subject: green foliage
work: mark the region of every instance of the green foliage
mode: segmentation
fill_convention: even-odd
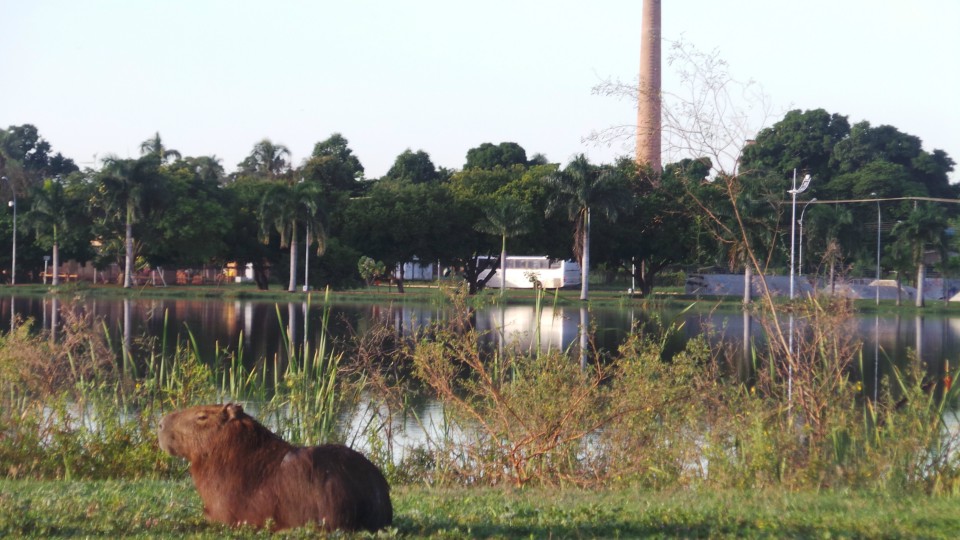
[[[388,171],[384,178],[396,181],[406,182],[418,184],[435,182],[440,179],[437,169],[431,160],[428,153],[422,150],[414,151],[407,149],[397,157],[394,163]]]
[[[372,285],[375,280],[379,280],[386,275],[386,267],[384,263],[380,261],[376,261],[370,257],[362,256],[358,262],[358,269],[362,279],[365,281],[368,286]]]
[[[353,246],[345,244],[340,238],[332,237],[327,240],[326,249],[322,257],[310,257],[310,280],[312,284],[324,284],[328,287],[335,287],[339,290],[349,289],[360,285],[356,263],[360,254]]]
[[[553,192],[546,209],[547,214],[564,213],[574,225],[572,252],[582,267],[581,291],[581,300],[587,300],[590,263],[590,220],[603,217],[612,222],[616,221],[620,214],[628,212],[631,208],[631,198],[626,178],[622,170],[614,167],[599,167],[592,165],[583,154],[574,157],[565,169],[544,178],[546,183]]]
[[[286,173],[290,167],[288,160],[290,156],[290,150],[282,144],[274,144],[270,139],[266,138],[255,144],[249,155],[237,165],[236,177],[250,176],[260,179],[273,179]]]
[[[401,181],[378,181],[365,197],[351,200],[344,216],[343,241],[354,246],[362,246],[363,252],[374,259],[382,261],[389,267],[416,259],[423,261],[434,261],[454,251],[456,246],[468,240],[470,233],[460,234],[463,229],[472,230],[473,223],[465,223],[458,206],[447,189],[442,185],[434,182],[416,183]],[[402,281],[398,281],[398,287],[402,287]]]
[[[818,109],[806,111],[790,111],[782,120],[758,133],[755,143],[744,147],[740,165],[741,175],[748,178],[768,178],[765,183],[776,188],[781,197],[790,187],[789,183],[794,169],[811,173],[814,180],[805,195],[822,201],[859,199],[913,197],[956,198],[960,192],[949,180],[948,174],[954,170],[955,162],[941,150],[925,151],[919,138],[887,125],[873,126],[868,122],[860,122],[851,126],[846,117]],[[868,226],[876,221],[876,207],[869,204],[845,204],[853,219],[840,234],[822,235],[816,230],[817,214],[810,214],[810,223],[814,226],[804,250],[815,260],[829,256],[834,260],[839,252],[847,259],[867,268],[871,253],[869,245],[860,239],[876,231]],[[885,224],[906,220],[913,209],[914,202],[883,201],[881,221]],[[957,205],[944,206],[950,216],[957,213]],[[780,223],[783,230],[789,230],[789,218],[785,225],[781,216]],[[778,255],[776,260],[785,261],[786,257]]]
[[[149,222],[141,226],[141,253],[155,266],[198,267],[213,261],[224,261],[227,255],[226,246],[222,232],[229,228],[230,221],[226,192],[220,188],[216,169],[219,165],[215,162],[206,164],[212,171],[193,161],[183,160],[164,167],[165,189],[170,200],[176,203],[153,208]],[[204,216],[202,220],[194,219],[195,216]]]
[[[156,132],[154,136],[141,143],[140,147],[141,155],[152,155],[159,159],[161,163],[165,163],[172,158],[176,160],[180,160],[182,156],[179,151],[166,147],[163,143],[159,132]]]
[[[478,168],[482,169],[509,168],[515,165],[527,166],[528,163],[525,150],[519,144],[512,142],[503,142],[497,145],[490,143],[483,143],[479,147],[468,149],[464,169]]]
[[[322,184],[327,191],[343,191],[352,192],[358,189],[358,184],[363,178],[364,168],[358,159],[349,147],[347,139],[339,133],[334,133],[328,139],[316,143],[312,154],[303,165],[302,170],[304,178]]]
[[[599,220],[594,222],[591,233],[595,237],[592,262],[607,265],[611,270],[632,273],[638,293],[644,296],[651,294],[658,275],[673,265],[699,263],[704,253],[710,253],[709,264],[713,264],[718,249],[699,207],[695,205],[696,196],[703,196],[702,179],[709,173],[710,165],[707,160],[685,160],[675,164],[669,164],[659,178],[647,171],[637,170],[636,164],[630,160],[621,160],[616,165],[627,180],[630,191],[630,210],[613,222]]]
[[[29,123],[18,126],[10,126],[6,129],[0,129],[0,171],[3,175],[15,180],[22,190],[38,182],[41,178],[69,174],[79,170],[73,160],[65,157],[60,153],[52,154],[52,147],[50,143],[40,136],[38,129]],[[17,179],[14,170],[21,173],[25,178]]]

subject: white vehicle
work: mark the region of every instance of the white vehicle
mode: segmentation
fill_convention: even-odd
[[[537,286],[547,289],[553,289],[579,286],[581,282],[581,270],[579,264],[572,260],[556,260],[543,256],[514,256],[508,255],[506,259],[505,284],[506,288],[533,288]],[[492,272],[496,272],[485,287],[493,289],[499,288],[504,277],[499,266],[493,269],[487,269],[480,273],[480,280],[484,279]]]

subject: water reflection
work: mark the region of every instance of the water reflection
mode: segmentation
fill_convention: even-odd
[[[125,351],[132,351],[144,335],[168,346],[192,333],[204,358],[211,358],[216,350],[243,351],[243,361],[249,364],[287,354],[286,345],[315,347],[320,337],[323,306],[316,302],[260,302],[245,300],[223,301],[142,299],[91,299],[83,301],[65,301],[55,297],[5,297],[0,298],[0,317],[9,317],[13,329],[17,320],[33,319],[34,330],[47,330],[55,340],[64,320],[60,313],[68,311],[101,323]],[[765,342],[764,325],[754,321],[749,312],[667,312],[652,314],[639,309],[544,306],[539,312],[534,306],[510,305],[477,309],[471,316],[471,322],[490,344],[500,349],[507,345],[525,351],[568,350],[584,364],[591,350],[616,351],[634,323],[656,316],[667,322],[679,319],[687,338],[710,331],[713,343],[723,340],[739,375],[748,377],[753,365],[752,345]],[[854,321],[854,337],[863,341],[863,381],[875,388],[884,375],[890,375],[892,366],[905,367],[911,357],[921,358],[930,373],[943,374],[949,361],[960,353],[960,316],[921,315],[907,317],[898,314],[859,316]],[[363,332],[377,321],[388,325],[405,336],[415,336],[428,324],[449,317],[448,307],[424,304],[361,304],[339,303],[330,307],[329,332],[335,338]]]
[[[960,354],[960,317],[922,314],[906,316],[900,314],[884,316],[874,314],[855,316],[849,340],[862,342],[861,379],[871,392],[876,392],[883,377],[893,375],[894,368],[905,370],[914,359],[919,359],[926,372],[932,375],[944,375],[949,369],[949,361]],[[687,316],[688,337],[709,332],[711,342],[717,344],[722,341],[726,344],[729,358],[739,358],[741,363],[736,369],[741,378],[750,374],[753,365],[754,347],[763,346],[767,339],[765,325],[746,311],[737,314],[726,313],[694,314]],[[798,320],[793,335],[799,336],[804,330]],[[792,349],[796,340],[792,340],[789,345]],[[785,322],[789,332],[789,317]]]
[[[539,312],[532,306],[517,306],[513,305],[476,311],[476,329],[482,333],[488,334],[501,344],[509,345],[523,351],[539,350],[544,352],[552,350],[565,350],[580,334],[582,311],[561,307],[544,307]]]

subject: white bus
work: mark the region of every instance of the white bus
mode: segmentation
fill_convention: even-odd
[[[551,259],[545,256],[516,256],[508,255],[506,259],[505,282],[507,288],[534,288],[538,282],[541,288],[552,289],[580,286],[581,282],[581,270],[579,264],[572,260],[559,260]],[[487,283],[486,288],[500,288],[502,279],[501,270],[498,264],[497,268],[484,270],[479,277],[482,282],[491,272],[496,272]]]

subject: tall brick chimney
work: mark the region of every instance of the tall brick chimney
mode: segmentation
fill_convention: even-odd
[[[638,113],[636,147],[636,160],[639,165],[649,164],[655,172],[662,172],[661,155],[661,0],[643,0],[642,33],[638,102]]]

